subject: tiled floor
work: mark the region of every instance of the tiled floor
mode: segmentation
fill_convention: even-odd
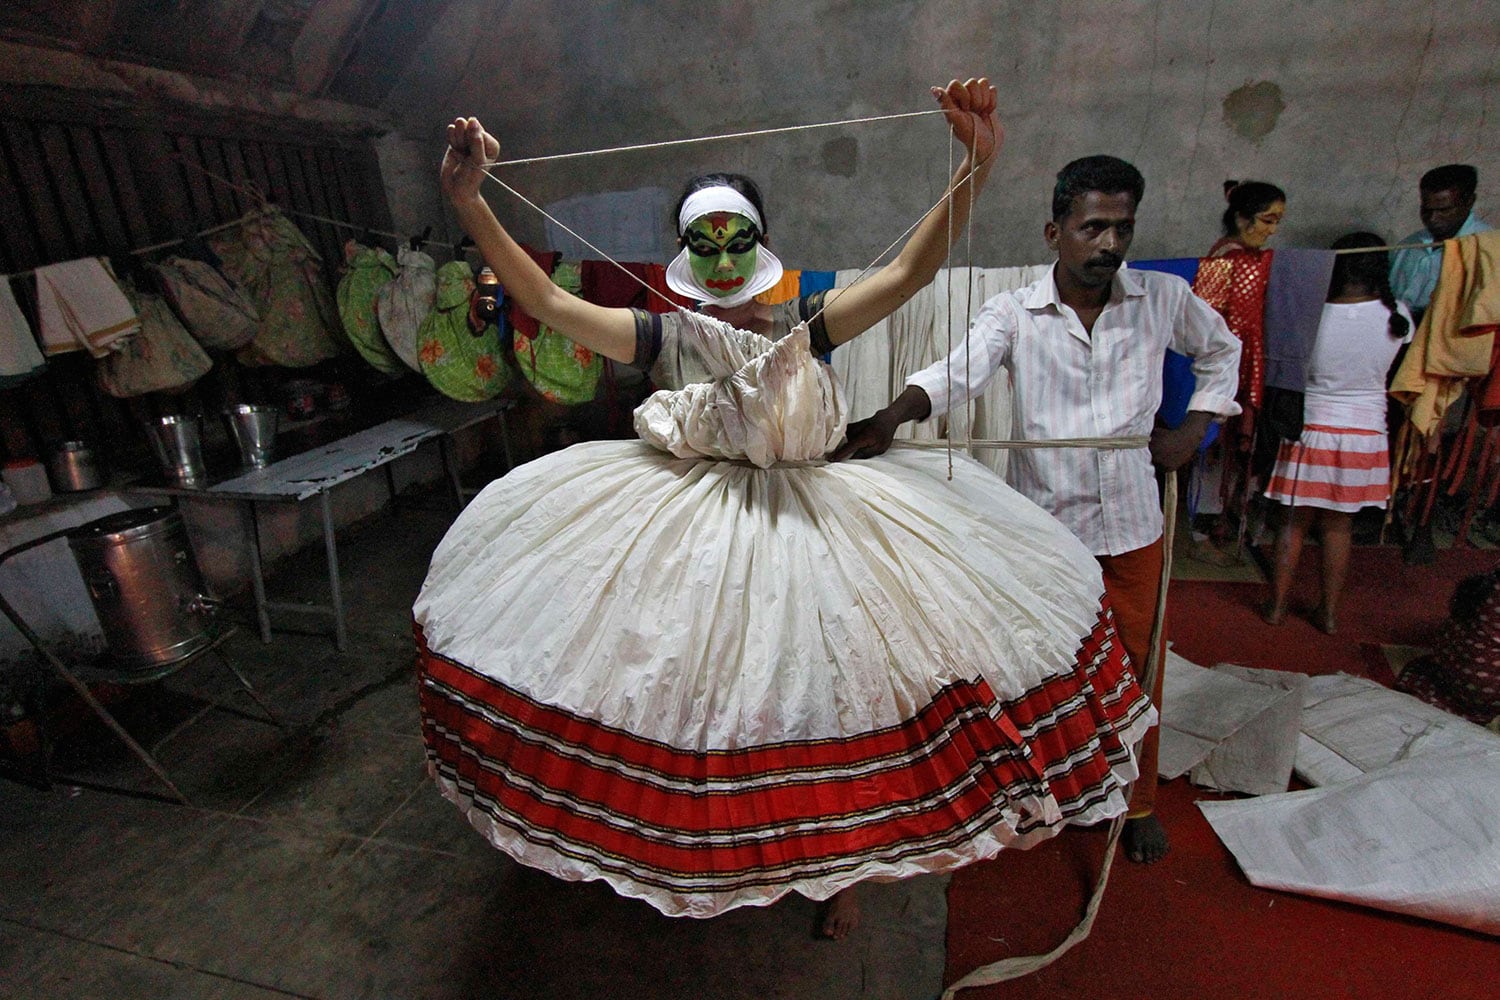
[[[0,997],[33,998],[460,998],[936,997],[943,973],[947,881],[937,876],[859,888],[865,923],[850,939],[837,944],[812,938],[814,905],[799,897],[705,921],[667,919],[599,884],[565,884],[510,862],[473,832],[425,776],[412,674],[409,609],[449,515],[405,510],[363,523],[339,539],[350,618],[350,649],[339,655],[326,635],[281,632],[266,646],[244,628],[226,646],[231,658],[288,721],[288,733],[263,724],[225,673],[200,664],[135,697],[129,716],[148,731],[191,716],[207,697],[224,701],[237,711],[210,710],[163,746],[158,757],[194,804],[186,806],[65,785],[46,793],[0,780]],[[153,793],[161,789],[126,749],[101,727],[70,735],[58,748],[56,763],[90,779]],[[283,568],[270,585],[278,599],[317,598],[324,578],[318,552]]]

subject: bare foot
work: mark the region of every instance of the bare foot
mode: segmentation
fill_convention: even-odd
[[[1311,618],[1313,625],[1328,635],[1336,635],[1336,624],[1332,612],[1328,611],[1325,607],[1320,605],[1312,614]]]
[[[1169,843],[1167,835],[1159,820],[1152,813],[1142,817],[1127,820],[1124,826],[1122,837],[1128,858],[1135,863],[1153,864],[1166,856],[1169,850]]]
[[[1285,607],[1271,602],[1266,602],[1262,607],[1260,613],[1261,618],[1266,624],[1274,626],[1282,624],[1285,616]]]
[[[859,926],[861,915],[855,888],[851,888],[841,891],[823,902],[820,907],[817,919],[817,936],[835,940],[842,940]]]

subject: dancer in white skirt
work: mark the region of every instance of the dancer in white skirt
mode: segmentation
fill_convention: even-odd
[[[474,499],[439,545],[415,609],[424,735],[437,784],[491,842],[517,860],[566,879],[598,879],[671,915],[711,916],[741,905],[765,905],[792,891],[825,900],[860,881],[942,871],[1122,813],[1136,769],[1132,746],[1155,718],[1116,641],[1096,561],[1064,527],[972,460],[929,451],[900,451],[871,462],[826,464],[822,457],[842,440],[848,414],[829,369],[809,352],[809,328],[778,314],[771,339],[686,310],[664,315],[602,308],[549,292],[550,282],[508,236],[478,194],[478,165],[499,148],[472,118],[452,126],[443,184],[461,220],[510,294],[541,321],[609,357],[644,368],[661,389],[636,411],[639,440],[582,443],[517,468]],[[752,215],[725,188],[707,196],[708,238],[744,231]],[[881,318],[873,303],[855,296],[858,315],[829,309],[823,335],[840,342]],[[957,83],[940,97],[958,120],[994,108]]]
[[[1347,573],[1354,515],[1364,506],[1385,507],[1390,496],[1386,390],[1389,374],[1400,349],[1411,340],[1411,314],[1392,294],[1388,281],[1389,261],[1384,249],[1338,255],[1309,364],[1302,433],[1296,442],[1283,441],[1265,496],[1289,507],[1277,536],[1271,593],[1261,615],[1268,624],[1281,624],[1288,609],[1288,598],[1307,533],[1315,525],[1321,540],[1321,602],[1312,612],[1313,625],[1330,634],[1336,632],[1336,611]],[[1381,247],[1386,241],[1372,233],[1352,233],[1332,243],[1333,250]]]

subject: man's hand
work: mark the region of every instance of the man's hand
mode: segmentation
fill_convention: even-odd
[[[446,197],[455,205],[480,199],[480,186],[484,178],[483,166],[498,159],[500,147],[498,141],[485,130],[477,118],[459,118],[447,127],[447,146],[440,170],[440,187]]]
[[[942,107],[954,135],[972,155],[972,163],[976,165],[989,161],[999,149],[1003,140],[1004,132],[996,117],[997,92],[986,77],[963,82],[951,81],[946,88],[932,87],[932,94]]]
[[[848,458],[871,458],[882,454],[891,447],[896,429],[905,421],[926,419],[931,414],[931,402],[925,391],[913,384],[907,387],[886,407],[869,418],[848,425],[844,442],[827,457],[831,461],[841,461]]]
[[[844,442],[828,456],[829,460],[835,462],[851,458],[858,459],[871,458],[887,452],[893,442],[898,423],[890,419],[890,409],[886,408],[869,418],[848,425]]]
[[[1158,427],[1153,431],[1150,441],[1150,451],[1153,464],[1164,471],[1174,471],[1191,461],[1207,431],[1212,415],[1199,411],[1190,411],[1181,425],[1174,429]]]

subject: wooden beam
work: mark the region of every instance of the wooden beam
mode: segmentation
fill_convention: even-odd
[[[309,96],[321,96],[346,62],[360,34],[381,5],[380,0],[323,0],[311,7],[308,18],[291,47],[291,56],[294,90]]]

